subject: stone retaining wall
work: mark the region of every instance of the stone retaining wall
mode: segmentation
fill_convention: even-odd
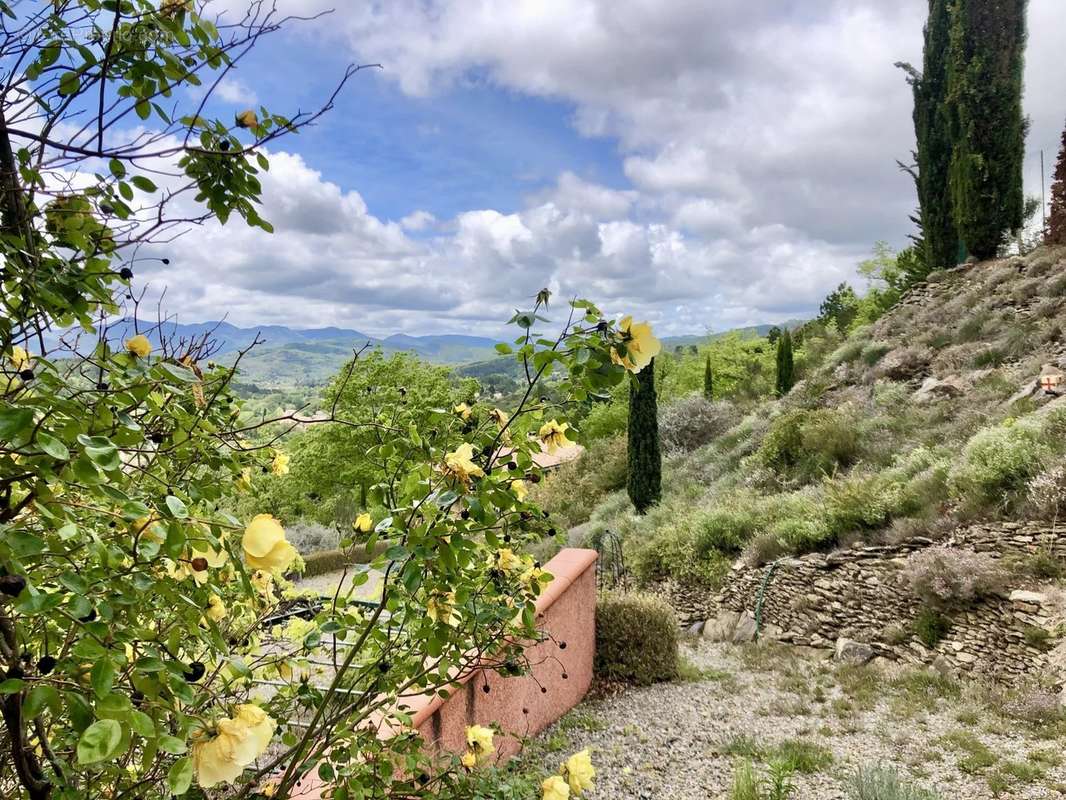
[[[841,638],[868,644],[874,654],[911,663],[922,663],[963,672],[1008,678],[1039,672],[1048,664],[1047,646],[1057,640],[1060,617],[1058,594],[1034,591],[1020,579],[1006,596],[992,598],[951,616],[952,629],[932,650],[922,645],[909,630],[922,608],[902,579],[899,571],[910,554],[934,544],[985,552],[995,557],[1045,552],[1066,559],[1066,535],[1054,532],[1048,524],[996,523],[962,527],[946,539],[935,542],[920,538],[892,546],[861,545],[828,554],[812,554],[780,561],[769,578],[762,606],[762,635],[791,644],[832,648]],[[771,566],[751,567],[737,562],[717,596],[680,591],[676,585],[664,590],[685,625],[725,617],[734,632],[737,619],[744,620],[739,630],[752,632],[758,594]],[[720,622],[716,631],[708,630],[708,635],[722,635]]]

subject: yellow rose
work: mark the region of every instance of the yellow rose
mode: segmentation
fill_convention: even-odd
[[[593,779],[595,775],[595,770],[592,764],[589,750],[585,749],[572,755],[563,765],[562,773],[566,778],[571,791],[575,795],[581,795],[585,790],[593,787]]]
[[[631,372],[636,373],[648,365],[653,358],[661,352],[661,342],[653,335],[651,325],[646,322],[634,324],[631,316],[626,316],[619,322],[619,331],[621,335],[621,342],[625,350],[624,354],[619,353],[617,348],[612,347],[611,356],[613,361]]]
[[[482,468],[473,463],[473,446],[469,443],[464,443],[454,452],[446,454],[444,472],[464,487],[468,486],[472,477],[484,477],[485,473]]]
[[[235,480],[235,484],[237,489],[242,492],[249,490],[251,487],[252,474],[249,466],[242,469],[240,475]]]
[[[431,597],[427,603],[427,616],[435,622],[447,624],[452,627],[458,627],[461,621],[461,616],[455,608],[456,597],[453,591],[442,595],[438,594]]]
[[[568,800],[570,796],[570,787],[564,779],[557,775],[553,775],[542,782],[542,800]]]
[[[494,408],[489,413],[489,418],[501,428],[506,425],[509,420],[507,413],[498,408]]]
[[[160,11],[164,16],[171,17],[177,16],[181,11],[192,11],[192,0],[163,0],[160,6]]]
[[[460,416],[464,421],[469,420],[472,414],[472,409],[465,402],[459,404],[454,407],[454,412]]]
[[[289,567],[297,555],[295,548],[285,539],[285,531],[279,522],[271,515],[261,514],[254,517],[245,530],[242,541],[246,561],[252,568],[268,570],[277,569],[283,571]]]
[[[541,426],[538,432],[538,437],[545,446],[550,454],[561,448],[570,446],[574,443],[566,437],[566,432],[569,428],[569,424],[564,422],[560,424],[554,418]]]
[[[268,571],[262,570],[256,570],[251,574],[250,581],[253,587],[258,593],[267,603],[272,604],[278,602],[273,590],[274,586],[273,576]]]
[[[206,612],[206,616],[217,623],[228,616],[228,611],[222,599],[216,595],[212,594],[208,600],[208,608]]]
[[[359,514],[353,523],[353,528],[357,531],[363,533],[367,533],[371,531],[373,527],[373,519],[369,513],[364,512]]]
[[[511,489],[519,502],[524,502],[529,492],[528,484],[523,479],[518,479],[511,482]]]
[[[11,350],[11,354],[9,360],[16,371],[21,371],[31,366],[31,358],[25,349],[18,345],[14,345]]]
[[[139,334],[132,337],[125,342],[125,347],[126,351],[139,358],[145,358],[151,353],[152,349],[151,345],[146,336]]]
[[[466,737],[469,748],[469,752],[473,754],[477,762],[483,762],[493,754],[494,750],[494,742],[493,744],[494,733],[492,729],[478,725],[473,725],[466,728]]]
[[[233,783],[245,768],[267,749],[276,727],[276,722],[257,706],[252,704],[244,704],[237,707],[237,714],[231,718],[218,721],[214,735],[195,742],[192,747],[192,758],[199,785],[204,788],[209,788],[221,783]]]
[[[290,456],[279,451],[275,455],[271,464],[271,472],[277,476],[282,476],[289,473],[289,468]]]
[[[496,567],[505,572],[510,572],[518,568],[523,564],[521,560],[510,548],[501,548],[494,553],[490,558],[490,565]]]
[[[250,128],[257,127],[259,123],[258,119],[254,110],[250,109],[247,109],[235,115],[235,122],[238,127],[245,128]]]
[[[462,755],[460,760],[462,765],[471,770],[477,763],[477,756],[471,751],[467,751]]]
[[[167,533],[165,529],[154,516],[143,516],[134,521],[130,527],[134,535],[138,535],[144,540],[156,543],[161,543],[166,539]]]

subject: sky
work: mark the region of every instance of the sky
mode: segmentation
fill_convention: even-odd
[[[312,108],[328,95],[348,63],[382,65],[356,74],[318,125],[272,144],[261,212],[277,229],[273,236],[236,222],[198,227],[166,247],[172,265],[137,272],[155,294],[166,284],[166,308],[185,323],[225,317],[235,325],[343,326],[376,335],[398,332],[500,335],[507,318],[545,286],[559,298],[586,297],[608,312],[650,320],[664,335],[698,333],[811,316],[826,293],[844,279],[862,285],[854,269],[879,240],[906,247],[916,200],[912,180],[897,167],[914,149],[910,89],[895,61],[920,62],[926,0],[376,0],[340,3],[324,18],[295,22],[268,38],[226,78],[210,108],[223,115],[261,104],[277,114]],[[1031,0],[1025,107],[1032,124],[1026,155],[1027,192],[1040,193],[1039,150],[1051,172],[1066,115],[1066,77],[1055,45],[1066,19],[1062,0]],[[330,6],[324,0],[277,0],[282,12],[307,17]],[[228,14],[241,0],[214,0],[208,8]]]

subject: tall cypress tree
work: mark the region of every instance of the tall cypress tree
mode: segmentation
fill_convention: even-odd
[[[953,150],[950,169],[950,181],[955,225],[966,248],[978,259],[994,258],[1008,233],[1021,229],[1025,218],[1022,176],[1026,123],[1022,110],[1022,96],[1027,0],[950,0],[950,54],[947,76],[951,131]]]
[[[638,513],[643,514],[650,507],[658,503],[661,496],[661,456],[658,426],[654,360],[637,374],[635,381],[630,384],[627,454],[627,492]]]
[[[919,215],[924,258],[923,268],[927,271],[952,267],[958,262],[959,240],[954,217],[949,180],[953,146],[947,104],[950,27],[949,0],[929,0],[929,15],[924,31],[923,70],[920,74],[912,72],[911,82],[914,96],[913,116],[917,146],[917,172],[915,176],[920,208]]]
[[[1066,130],[1063,131],[1062,146],[1059,154],[1051,192],[1051,203],[1047,226],[1046,240],[1048,244],[1057,245],[1066,245]]]
[[[782,333],[778,341],[777,358],[776,393],[780,397],[787,395],[794,385],[794,365],[791,333],[786,329]]]
[[[711,363],[710,355],[708,354],[705,361],[704,382],[703,391],[704,395],[707,400],[714,400],[713,379],[713,373]]]

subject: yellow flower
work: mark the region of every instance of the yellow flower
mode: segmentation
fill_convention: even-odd
[[[154,516],[142,516],[133,522],[131,527],[134,534],[147,541],[158,543],[162,543],[166,538],[167,534],[165,529]]]
[[[160,6],[160,11],[164,16],[171,17],[177,16],[181,11],[192,11],[192,0],[163,0]]]
[[[31,363],[31,358],[25,349],[18,345],[14,345],[11,350],[11,354],[9,360],[16,371],[21,371],[30,367]]]
[[[490,559],[490,564],[505,572],[510,572],[522,566],[522,561],[510,548],[500,548]]]
[[[253,587],[268,603],[273,604],[277,602],[273,589],[274,584],[273,577],[268,571],[262,570],[256,570],[251,574],[250,581]]]
[[[494,408],[489,413],[489,418],[501,428],[508,423],[509,417],[506,412],[498,408]]]
[[[572,755],[564,764],[562,768],[562,773],[566,778],[571,792],[575,795],[580,795],[585,790],[593,787],[593,779],[595,775],[595,770],[592,764],[589,750],[585,749]]]
[[[478,725],[475,725],[466,727],[466,737],[469,748],[469,752],[473,754],[477,762],[483,762],[493,754],[494,750],[494,742],[493,744],[494,733],[492,729]]]
[[[305,620],[298,617],[293,617],[287,623],[283,629],[279,626],[275,626],[276,636],[278,631],[285,638],[294,643],[302,643],[309,633],[317,629],[317,625],[312,620]]]
[[[289,473],[289,468],[290,456],[278,450],[275,454],[271,464],[271,472],[277,476],[282,476]]]
[[[359,514],[353,523],[353,528],[359,532],[366,533],[370,532],[373,527],[373,519],[369,513],[364,512]]]
[[[252,568],[265,570],[278,569],[283,571],[290,566],[297,554],[295,549],[285,538],[285,531],[279,522],[271,515],[261,514],[254,517],[245,530],[242,541],[246,561]]]
[[[427,603],[427,616],[435,622],[447,624],[452,627],[458,627],[461,621],[460,613],[455,609],[456,596],[453,591],[442,595],[438,594],[432,596]]]
[[[251,487],[252,474],[249,466],[242,469],[240,475],[235,480],[235,484],[238,490],[242,492],[249,490]]]
[[[142,358],[146,357],[151,353],[152,349],[151,345],[146,336],[139,334],[132,337],[125,342],[125,347],[126,351],[137,357]]]
[[[566,437],[566,431],[570,428],[568,423],[559,423],[554,418],[541,426],[538,432],[538,438],[546,447],[550,454],[561,448],[570,446],[574,443]]]
[[[464,443],[454,452],[446,454],[444,472],[463,486],[468,486],[472,477],[484,477],[485,473],[482,468],[473,463],[472,459],[474,454],[473,447],[470,443]]]
[[[257,127],[259,123],[255,111],[251,109],[247,109],[235,115],[235,122],[238,127],[245,128],[250,128]]]
[[[472,409],[465,402],[459,404],[454,407],[454,412],[459,415],[464,421],[469,420],[472,414]]]
[[[237,714],[231,718],[218,721],[214,735],[195,742],[192,747],[192,758],[199,785],[204,788],[209,788],[221,783],[231,783],[257,758],[267,749],[276,727],[276,722],[256,705],[244,704],[237,707]]]
[[[519,502],[523,502],[530,491],[527,484],[523,479],[518,479],[511,482],[511,489]]]
[[[276,778],[272,778],[266,780],[259,785],[257,792],[264,797],[271,798],[275,796],[280,781]]]
[[[208,608],[206,612],[206,616],[213,621],[218,622],[228,616],[228,611],[222,599],[216,595],[212,594],[208,599]]]
[[[542,800],[568,800],[570,796],[570,788],[566,781],[561,777],[557,775],[553,775],[542,782]]]
[[[462,765],[471,770],[477,764],[477,756],[471,751],[467,751],[462,755],[460,760]]]
[[[532,565],[527,568],[521,575],[519,581],[527,587],[531,587],[533,583],[542,581],[540,580],[546,573],[539,567]]]
[[[625,355],[620,354],[617,348],[612,347],[611,352],[612,360],[631,372],[636,373],[648,365],[653,358],[661,352],[661,342],[654,336],[650,324],[646,322],[634,324],[631,316],[626,316],[619,322],[619,330],[621,334],[621,341],[625,349]]]

